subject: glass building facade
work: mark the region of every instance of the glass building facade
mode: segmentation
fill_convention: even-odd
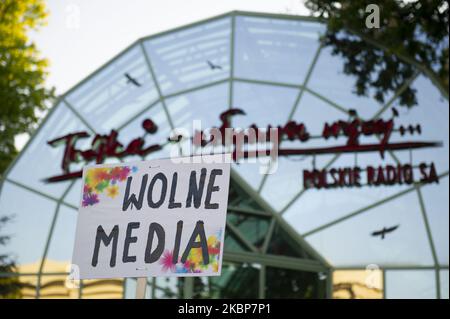
[[[203,129],[220,125],[219,114],[231,108],[240,108],[246,114],[232,117],[232,127],[248,128],[254,123],[259,127],[283,125],[291,121],[305,123],[312,136],[321,134],[324,123],[348,119],[352,109],[364,120],[391,118],[393,106],[401,113],[395,120],[396,127],[420,124],[421,132],[407,137],[420,142],[439,141],[441,146],[409,150],[388,150],[382,158],[378,152],[321,154],[300,156],[279,156],[274,174],[262,174],[260,165],[244,162],[233,163],[229,201],[223,269],[221,276],[205,278],[148,278],[147,296],[154,298],[449,298],[449,179],[449,115],[448,98],[418,71],[382,105],[371,97],[353,94],[355,79],[343,73],[343,61],[320,42],[326,26],[312,18],[242,12],[233,12],[187,26],[140,39],[59,98],[43,122],[1,180],[0,197],[0,214],[14,217],[1,231],[12,236],[8,245],[0,248],[14,255],[18,265],[18,274],[0,273],[1,280],[17,278],[25,285],[20,296],[26,298],[104,298],[134,297],[135,279],[88,280],[69,284],[66,277],[71,258],[81,187],[80,178],[50,184],[44,180],[60,173],[65,146],[50,146],[47,142],[67,134],[82,131],[91,136],[76,142],[79,149],[89,149],[94,134],[109,134],[111,130],[118,130],[120,142],[126,145],[135,138],[142,136],[147,144],[164,144],[161,150],[143,157],[133,156],[122,159],[108,158],[107,162],[162,158],[169,157],[174,144],[167,142],[173,128],[183,128],[192,133],[193,121],[200,120]],[[434,163],[439,182],[319,189],[304,188],[303,170],[357,166],[394,166],[407,162],[416,170],[420,170],[420,163]],[[399,106],[398,97],[408,85],[416,90],[418,105],[409,109]],[[179,155],[197,154],[205,149],[192,149],[189,142],[176,143]],[[146,119],[152,119],[159,129],[153,134],[145,134],[141,124]],[[399,227],[383,239],[370,235],[375,231],[393,225]],[[313,137],[307,144],[314,147],[330,146],[335,141]],[[291,149],[306,147],[299,141],[283,140],[279,146]],[[402,142],[404,133],[393,132],[390,142]],[[80,169],[84,162],[70,165],[71,172]]]

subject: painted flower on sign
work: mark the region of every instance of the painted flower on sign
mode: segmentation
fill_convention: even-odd
[[[119,187],[116,185],[112,185],[110,186],[106,189],[107,193],[107,197],[108,196],[112,198],[115,198],[119,193]]]
[[[173,252],[168,250],[164,253],[160,260],[160,263],[164,272],[170,271],[177,273],[204,273],[209,269],[213,272],[217,273],[219,269],[219,263],[221,242],[220,242],[219,238],[221,238],[221,231],[218,231],[216,235],[212,235],[207,238],[209,259],[206,265],[203,261],[202,248],[192,248],[185,262],[183,264],[180,257],[177,264],[173,264]]]
[[[111,167],[91,168],[87,170],[85,179],[84,181],[82,206],[85,207],[94,205],[100,202],[99,195],[104,193],[111,198],[115,198],[119,193],[119,183],[125,181],[131,172],[137,172],[137,166],[130,167],[128,166],[118,166],[116,167]]]
[[[173,253],[171,251],[167,250],[168,251],[165,251],[160,261],[163,271],[167,271],[169,270],[174,271],[176,267],[175,266],[172,262],[173,257]]]

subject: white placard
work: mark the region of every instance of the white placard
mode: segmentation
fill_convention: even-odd
[[[218,276],[221,272],[231,161],[229,154],[222,154],[188,158],[145,161],[130,163],[86,166],[83,170],[83,185],[78,218],[72,264],[72,271],[80,277],[76,279],[169,276]]]

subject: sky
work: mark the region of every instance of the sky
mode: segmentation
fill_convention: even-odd
[[[144,0],[47,0],[49,15],[47,25],[31,35],[31,39],[35,42],[42,55],[50,61],[49,74],[47,84],[56,87],[56,94],[62,94],[91,73],[138,38],[170,29],[234,10],[276,13],[290,13],[307,15],[308,11],[303,5],[302,0],[168,0],[161,1]]]
[[[48,59],[50,63],[48,77],[46,82],[48,87],[55,87],[57,96],[63,94],[137,39],[235,10],[274,13],[305,15],[310,14],[303,4],[304,0],[151,0],[46,0],[49,13],[47,25],[37,31],[30,34],[30,38],[36,45],[42,56]],[[15,145],[19,150],[23,148],[29,138],[28,134],[22,134],[16,137]]]

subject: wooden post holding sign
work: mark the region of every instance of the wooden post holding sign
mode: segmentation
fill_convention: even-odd
[[[141,278],[137,278],[136,293],[136,299],[145,299],[145,296],[147,284],[147,278],[145,277],[139,277]]]
[[[114,164],[86,166],[83,170],[83,186],[78,218],[72,264],[77,268],[78,279],[137,277],[136,298],[144,298],[147,284],[147,277],[165,276],[219,276],[221,272],[230,172],[231,155],[227,154],[214,155]]]

